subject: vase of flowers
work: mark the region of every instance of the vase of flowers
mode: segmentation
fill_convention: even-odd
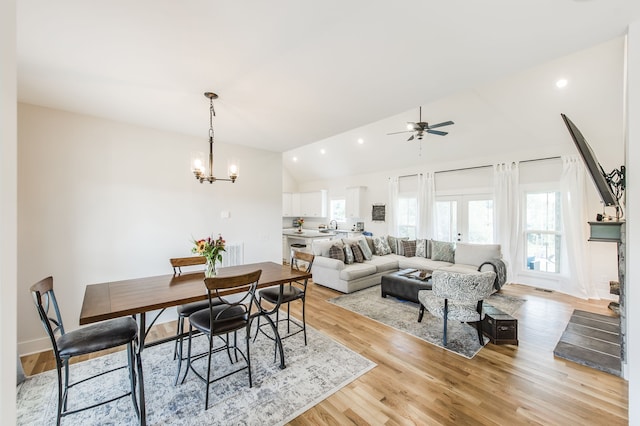
[[[302,232],[302,228],[304,221],[305,220],[301,218],[297,218],[299,219],[296,219],[296,224],[298,228],[298,231],[296,231],[300,233]]]
[[[194,240],[194,246],[192,249],[192,253],[198,254],[204,256],[207,262],[205,272],[205,277],[212,277],[217,274],[216,265],[217,262],[222,262],[222,254],[225,250],[225,241],[219,233],[217,238],[208,237],[204,239]]]

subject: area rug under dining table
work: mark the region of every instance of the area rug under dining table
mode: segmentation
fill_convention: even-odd
[[[478,353],[482,347],[479,342],[475,326],[455,321],[448,321],[447,339],[447,347],[442,346],[443,328],[443,319],[432,316],[426,309],[422,322],[418,322],[419,304],[389,296],[382,299],[380,285],[361,290],[329,299],[329,302],[394,328],[410,334],[425,341],[470,359]],[[513,316],[525,301],[519,298],[498,293],[493,293],[485,302]],[[484,337],[485,345],[488,341],[488,337]]]
[[[147,424],[216,425],[272,425],[283,424],[296,417],[376,366],[374,363],[307,325],[308,345],[304,346],[302,332],[283,341],[287,368],[281,370],[274,360],[274,342],[261,335],[250,345],[251,352],[253,387],[249,388],[246,370],[228,377],[211,385],[210,405],[208,411],[204,409],[205,384],[190,373],[184,383],[174,387],[176,363],[173,359],[173,343],[168,343],[147,348],[142,352],[147,415]],[[57,380],[55,370],[30,377],[17,388],[17,425],[55,425],[57,402]],[[124,398],[104,406],[67,416],[62,421],[63,425],[137,424],[130,397]],[[70,408],[105,399],[128,387],[128,377],[125,369],[102,377],[108,382],[99,385],[81,384],[71,390],[69,398]],[[126,364],[126,354],[121,351],[116,353],[72,365],[72,379],[86,377],[93,369]],[[224,351],[217,354],[213,365],[229,365],[229,359]],[[194,338],[194,352],[205,348],[206,338]],[[286,329],[280,329],[281,334],[286,334]]]

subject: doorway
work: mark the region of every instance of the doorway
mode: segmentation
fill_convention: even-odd
[[[494,228],[493,223],[493,198],[491,194],[476,194],[474,195],[454,195],[437,197],[435,218],[436,226],[435,239],[442,241],[485,244],[493,243]]]

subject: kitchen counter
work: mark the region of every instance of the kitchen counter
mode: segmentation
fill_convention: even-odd
[[[289,263],[291,252],[291,244],[303,244],[307,246],[300,250],[311,253],[312,251],[312,245],[314,241],[325,240],[332,240],[337,234],[332,230],[325,232],[321,232],[317,230],[303,229],[302,232],[297,232],[297,228],[292,228],[288,229],[283,229],[282,233],[283,237],[283,263]]]
[[[303,238],[332,238],[337,234],[333,230],[326,232],[316,231],[318,230],[303,229],[301,233],[294,229],[283,229],[283,235],[285,236]]]

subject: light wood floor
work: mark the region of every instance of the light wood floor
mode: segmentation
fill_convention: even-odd
[[[628,383],[621,378],[554,357],[553,350],[566,325],[574,308],[610,315],[606,301],[585,301],[557,293],[547,293],[526,286],[511,284],[502,289],[505,294],[522,297],[527,301],[515,315],[519,321],[519,346],[489,344],[470,360],[331,304],[325,300],[341,294],[318,285],[309,286],[307,301],[307,323],[376,363],[377,367],[293,420],[291,425],[429,425],[444,424],[467,425],[513,425],[526,424],[561,425],[627,425]],[[27,375],[55,368],[50,352],[23,357],[22,362]],[[157,336],[175,332],[175,323],[156,326]]]

